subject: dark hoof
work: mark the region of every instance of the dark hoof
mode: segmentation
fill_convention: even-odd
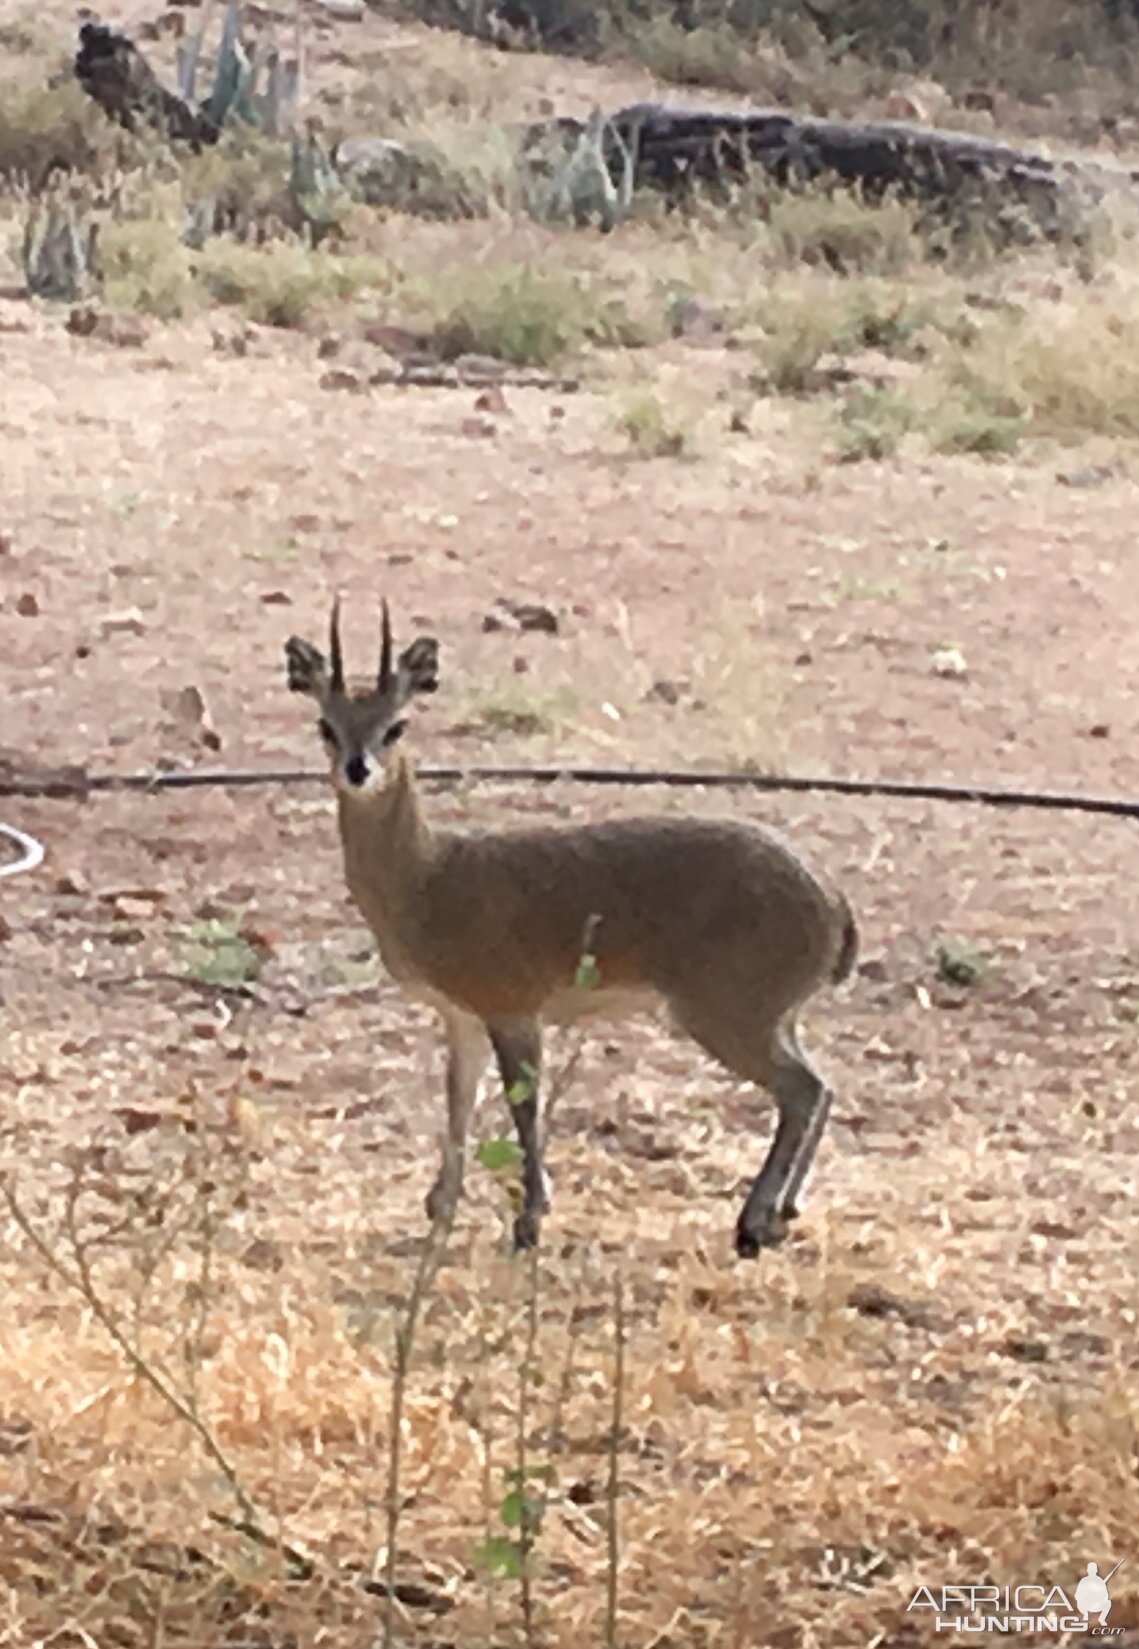
[[[766,1222],[757,1229],[747,1226],[741,1221],[737,1226],[735,1240],[736,1253],[741,1258],[751,1259],[757,1257],[761,1249],[776,1248],[782,1244],[787,1234],[787,1223],[796,1216],[793,1212],[770,1213]]]

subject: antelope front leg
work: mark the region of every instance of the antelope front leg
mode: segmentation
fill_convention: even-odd
[[[488,1055],[486,1032],[480,1021],[465,1015],[449,1014],[445,1022],[448,1046],[446,1083],[447,1099],[447,1125],[440,1168],[426,1201],[427,1214],[432,1223],[452,1218],[462,1190],[468,1125]]]
[[[508,1028],[493,1027],[490,1033],[506,1097],[511,1109],[523,1156],[523,1202],[514,1224],[514,1251],[530,1249],[537,1244],[542,1216],[549,1210],[549,1190],[543,1164],[543,1145],[540,1103],[541,1036],[538,1026],[530,1021]]]

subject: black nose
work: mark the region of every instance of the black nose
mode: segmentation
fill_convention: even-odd
[[[358,753],[349,758],[345,765],[345,775],[349,783],[356,787],[362,786],[367,778],[368,772],[367,764],[363,756]]]

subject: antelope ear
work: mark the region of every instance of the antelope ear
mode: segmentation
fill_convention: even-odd
[[[417,637],[402,653],[398,659],[397,674],[401,697],[407,699],[416,694],[436,692],[438,685],[438,670],[439,644],[435,638],[428,636]]]
[[[319,701],[325,697],[328,686],[328,675],[324,655],[310,643],[294,635],[287,642],[284,648],[287,666],[287,683],[291,691],[305,694]]]

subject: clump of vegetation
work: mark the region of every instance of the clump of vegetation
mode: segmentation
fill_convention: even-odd
[[[921,241],[915,236],[916,212],[912,204],[891,198],[873,205],[852,189],[837,188],[827,192],[783,193],[772,198],[768,214],[768,237],[781,260],[789,265],[825,266],[840,274],[896,274],[911,266],[921,251]]]
[[[973,386],[964,388],[944,402],[936,415],[931,433],[932,446],[939,452],[970,453],[985,456],[1004,456],[1015,452],[1025,434],[1029,421],[1027,414],[1012,403],[1007,395],[999,396],[985,388]]]
[[[677,457],[682,455],[690,448],[690,435],[668,416],[658,397],[649,392],[635,397],[622,411],[619,422],[631,450],[638,458]]]
[[[390,272],[373,258],[343,257],[294,242],[274,241],[258,247],[217,238],[208,242],[195,260],[195,278],[214,301],[239,307],[256,323],[285,328],[300,327],[334,301],[343,301],[368,288],[384,288],[390,284]]]
[[[651,341],[653,332],[631,315],[624,303],[573,275],[540,271],[527,266],[508,265],[452,274],[411,287],[410,295],[432,314],[431,345],[444,360],[467,354],[486,354],[519,366],[549,367],[589,343],[607,347],[639,347]]]
[[[186,976],[202,983],[232,988],[255,983],[260,971],[260,959],[257,952],[242,934],[239,921],[232,919],[211,918],[196,924],[187,932],[183,961]]]
[[[817,392],[828,382],[821,366],[824,355],[841,351],[849,341],[848,318],[842,306],[832,295],[811,288],[773,299],[766,304],[763,319],[766,335],[758,347],[759,367],[753,386],[761,393],[787,395],[805,395]]]
[[[111,308],[147,314],[166,321],[187,314],[200,296],[194,282],[190,253],[181,238],[176,218],[155,216],[107,223],[102,228],[98,242],[97,268],[103,295]]]
[[[914,410],[911,403],[892,388],[858,384],[844,403],[840,411],[836,455],[841,462],[880,460],[895,453],[902,438],[914,423]]]
[[[33,193],[39,192],[54,172],[92,174],[112,164],[119,152],[138,145],[110,125],[102,111],[96,107],[71,78],[49,85],[42,82],[0,84],[0,184],[25,186]]]
[[[936,943],[933,955],[938,979],[944,983],[967,987],[978,983],[985,978],[989,970],[989,962],[976,948],[964,941],[947,938]]]

